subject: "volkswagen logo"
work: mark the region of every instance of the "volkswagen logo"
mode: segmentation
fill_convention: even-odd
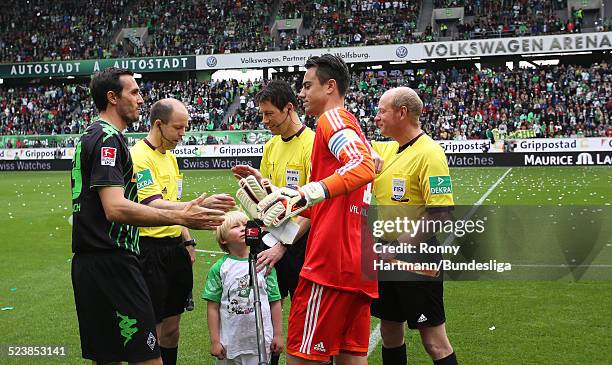
[[[408,49],[404,46],[401,46],[396,49],[396,53],[397,57],[401,58],[405,58],[406,57],[408,53]]]
[[[208,67],[215,67],[217,64],[217,60],[215,56],[210,56],[206,59],[206,63]]]

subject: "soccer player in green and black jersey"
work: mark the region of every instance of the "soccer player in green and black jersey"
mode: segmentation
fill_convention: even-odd
[[[139,110],[143,103],[139,88],[131,71],[111,68],[95,74],[91,82],[91,92],[100,116],[86,131],[77,146],[73,161],[72,178],[73,225],[72,248],[74,255],[72,262],[72,280],[81,340],[82,356],[98,364],[126,361],[132,364],[161,364],[158,340],[155,329],[155,319],[149,294],[137,256],[139,252],[139,238],[137,226],[156,226],[177,224],[196,229],[212,229],[221,224],[223,212],[201,207],[203,197],[193,200],[181,210],[156,209],[137,203],[137,188],[133,173],[133,166],[125,138],[120,131],[139,119]]]

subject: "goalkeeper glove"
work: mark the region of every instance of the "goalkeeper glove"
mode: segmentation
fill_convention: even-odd
[[[322,182],[312,182],[296,189],[284,187],[278,189],[261,200],[258,205],[259,213],[259,217],[263,222],[265,226],[270,226],[277,227],[286,221],[299,214],[311,206],[323,201],[326,197],[326,189]]]
[[[239,181],[239,188],[236,194],[237,198],[243,207],[252,218],[258,218],[259,214],[258,203],[269,194],[278,189],[266,179],[262,179],[260,184],[254,176],[251,175]],[[267,228],[270,234],[269,236],[273,236],[278,241],[280,241],[284,244],[292,244],[298,232],[299,226],[294,222],[290,221],[279,227],[271,227]]]
[[[254,176],[250,175],[239,180],[239,184],[240,188],[236,191],[236,196],[247,213],[253,218],[257,218],[259,214],[258,203],[268,195],[277,189],[266,179],[262,179],[261,185]]]

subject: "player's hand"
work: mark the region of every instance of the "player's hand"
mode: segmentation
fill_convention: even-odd
[[[186,249],[189,254],[192,265],[194,263],[196,259],[196,255],[195,248],[193,245],[188,245],[190,246],[186,246]]]
[[[265,197],[258,205],[259,217],[263,222],[265,226],[270,226],[277,227],[287,220],[298,215],[309,207],[318,203],[324,200],[326,196],[324,185],[319,182],[312,182],[296,189],[284,187],[277,190]]]
[[[373,150],[372,149],[371,153],[374,164],[375,169],[375,173],[377,174],[381,172],[384,164],[384,159],[377,153]]]
[[[278,354],[279,354],[283,351],[284,345],[284,341],[281,335],[274,335],[270,346],[271,352]]]
[[[222,344],[219,342],[213,342],[212,344],[211,342],[210,354],[220,360],[221,360],[225,359],[226,355],[226,351]]]
[[[222,211],[227,212],[235,207],[236,205],[233,197],[228,194],[214,194],[204,199],[202,206],[206,208],[222,210]]]
[[[263,178],[262,174],[256,169],[251,166],[247,165],[237,165],[233,167],[232,166],[231,170],[237,180],[239,180],[248,176],[254,176],[259,182]]]
[[[270,274],[276,263],[282,259],[288,248],[279,242],[274,246],[263,251],[258,254],[256,266],[257,272],[259,272],[267,267],[265,274],[266,276]]]
[[[236,196],[239,201],[248,214],[253,218],[257,218],[259,214],[258,203],[268,195],[272,193],[276,188],[266,179],[262,179],[259,182],[254,176],[250,175],[245,178],[240,179],[238,183],[240,187],[236,192]]]
[[[222,224],[224,220],[224,212],[220,210],[209,209],[201,206],[205,197],[205,193],[203,195],[189,202],[181,212],[181,220],[180,225],[193,229],[212,230],[216,229],[216,227]]]

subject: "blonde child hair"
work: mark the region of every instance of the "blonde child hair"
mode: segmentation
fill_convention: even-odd
[[[224,221],[221,225],[216,228],[215,235],[216,240],[222,250],[229,253],[229,251],[226,246],[222,243],[225,239],[228,232],[235,223],[239,221],[248,221],[248,217],[242,210],[238,210],[227,212],[224,216]]]

